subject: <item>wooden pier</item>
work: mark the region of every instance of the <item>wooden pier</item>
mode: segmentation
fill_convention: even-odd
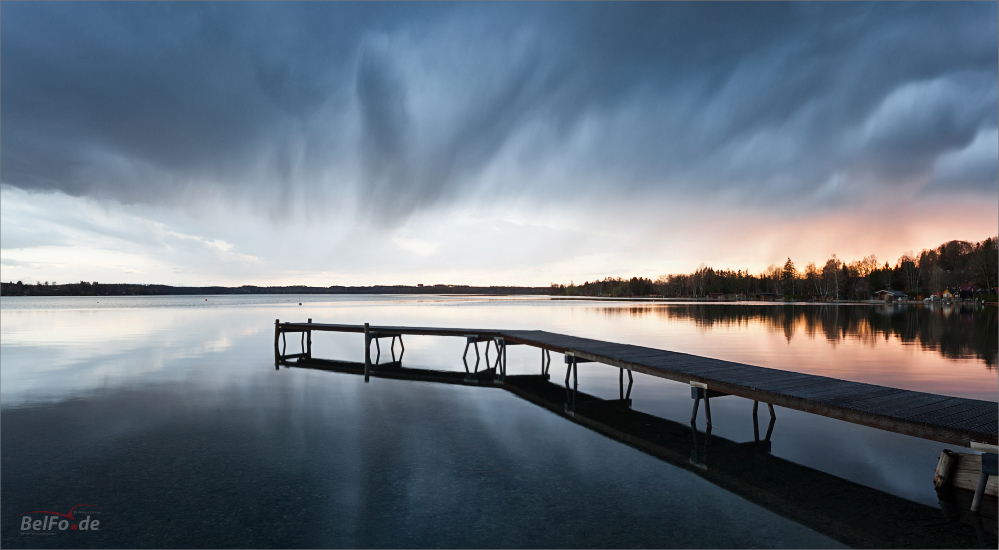
[[[528,345],[542,350],[541,375],[548,375],[551,351],[565,356],[567,390],[570,373],[576,375],[579,363],[596,362],[617,367],[631,375],[632,371],[691,385],[696,407],[703,397],[708,427],[710,423],[709,397],[733,395],[770,405],[771,416],[775,405],[889,431],[964,447],[999,445],[999,406],[996,402],[946,396],[779,370],[646,347],[608,342],[541,331],[456,328],[382,326],[311,323],[275,322],[275,365],[297,359],[312,360],[311,333],[315,331],[364,333],[365,377],[376,367],[381,354],[379,340],[390,338],[392,356],[396,339],[412,335],[456,337],[466,339],[465,356],[466,373],[458,375],[489,383],[502,384],[506,374],[506,347],[512,345]],[[469,346],[473,345],[478,359],[479,342],[485,342],[487,357],[490,343],[497,352],[494,360],[487,359],[486,369],[480,373],[477,358],[474,371],[468,364]],[[287,340],[290,333],[300,334],[301,353],[287,354]],[[372,340],[378,349],[375,361],[370,358]]]

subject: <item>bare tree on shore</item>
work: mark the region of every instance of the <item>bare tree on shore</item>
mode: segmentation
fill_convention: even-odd
[[[827,261],[822,270],[822,277],[825,284],[825,297],[831,293],[833,297],[838,299],[840,294],[840,270],[842,266],[842,262],[833,254],[831,258]]]

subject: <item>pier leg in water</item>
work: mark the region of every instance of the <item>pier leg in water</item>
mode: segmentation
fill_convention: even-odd
[[[402,334],[398,335],[393,335],[392,338],[390,348],[393,363],[397,361],[394,348],[397,337],[401,347],[400,355],[398,356],[398,361],[401,365],[402,358],[405,350],[402,339]]]
[[[463,355],[463,362],[465,366],[466,373],[471,377],[472,372],[477,373],[480,361],[480,356],[477,344],[478,340],[477,336],[472,335],[470,336],[466,336],[466,346]],[[474,371],[471,371],[467,363],[467,353],[470,345],[473,345],[476,355],[476,360],[474,368]]]
[[[619,399],[623,401],[624,399],[624,385],[623,383],[624,369],[620,367],[619,372]]]
[[[773,430],[775,425],[776,419],[774,408],[772,404],[768,403],[768,407],[770,414],[771,419],[770,420],[765,438],[763,439],[766,441],[770,441]]]
[[[701,398],[703,398],[705,406],[706,426],[708,430],[712,427],[709,396],[710,396],[710,391],[705,384],[691,381],[691,396],[694,400],[694,404],[691,419],[691,423],[696,425],[696,419],[698,404]],[[716,394],[717,395],[725,395],[723,394]]]
[[[503,340],[501,349],[502,359],[502,373],[500,376],[501,380],[505,379],[507,368],[507,346],[505,340]]]
[[[367,384],[370,379],[368,373],[371,369],[371,335],[368,329],[368,324],[364,322],[364,383]]]
[[[570,376],[575,370],[575,357],[566,356],[567,362],[567,370],[565,379],[566,397],[567,401],[566,406],[571,410],[575,410],[575,403],[576,401],[575,390],[579,385],[574,383],[574,387],[572,390],[569,385]]]
[[[629,380],[629,382],[625,395],[625,399],[630,399],[630,396],[632,389],[634,381],[633,379],[632,372],[629,368],[627,371]]]
[[[712,425],[709,396],[707,390],[704,390],[704,400],[706,420],[706,429],[710,432]]]
[[[707,448],[712,429],[709,426],[704,433],[703,438],[699,443],[696,425],[693,421],[690,423],[692,439],[692,447],[690,463],[702,469],[706,468],[706,460]]]
[[[364,379],[365,383],[369,383],[369,372],[371,363],[370,358],[370,345],[369,324],[364,322]]]
[[[753,403],[752,416],[753,420],[754,432],[754,441],[759,443],[759,436],[758,413],[758,401],[754,400]]]
[[[275,321],[274,346],[275,369],[279,371],[279,355],[280,357],[278,341],[279,343],[280,326],[280,322],[278,318]]]
[[[312,344],[311,335],[312,331],[308,329],[307,334],[307,342],[306,357],[311,360],[312,356]],[[308,318],[308,322],[311,326],[312,322],[312,318]]]

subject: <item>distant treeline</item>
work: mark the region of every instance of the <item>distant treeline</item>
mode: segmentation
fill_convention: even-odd
[[[274,286],[264,287],[248,285],[237,287],[212,286],[206,287],[181,287],[151,284],[110,284],[82,281],[78,283],[62,284],[48,283],[24,284],[19,282],[0,282],[0,293],[5,296],[98,296],[121,295],[221,295],[244,294],[473,294],[496,295],[544,295],[550,290],[546,287],[532,287],[498,286],[480,287],[464,285],[430,285],[409,286],[403,285],[355,287],[339,286],[321,287],[299,286]]]
[[[980,242],[950,241],[932,249],[924,249],[917,255],[911,252],[904,254],[892,265],[886,262],[882,265],[874,255],[848,263],[839,259],[834,255],[821,266],[809,262],[801,271],[789,257],[783,266],[771,265],[763,273],[753,274],[745,270],[717,270],[703,265],[693,273],[663,275],[654,280],[636,277],[629,279],[612,278],[575,285],[550,284],[551,295],[622,296],[706,297],[712,294],[781,297],[799,299],[868,299],[881,289],[905,292],[913,297],[939,293],[945,290],[995,294],[999,281],[999,253],[996,236]]]

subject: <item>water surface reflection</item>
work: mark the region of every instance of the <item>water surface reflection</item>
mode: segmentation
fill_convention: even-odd
[[[988,369],[995,369],[999,355],[999,316],[995,307],[955,304],[907,305],[766,304],[666,304],[592,308],[609,317],[624,315],[635,317],[654,316],[669,320],[686,320],[705,330],[730,329],[749,330],[759,326],[768,332],[781,332],[789,342],[796,337],[816,338],[821,337],[831,342],[855,340],[874,348],[879,343],[893,338],[907,345],[918,345],[922,350],[939,352],[942,356],[953,359],[976,358]]]
[[[537,329],[674,350],[771,367],[994,401],[996,390],[994,312],[917,313],[915,333],[873,308],[840,309],[827,338],[825,313],[771,306],[739,312],[726,305],[631,306],[527,300],[446,299],[427,301],[390,297],[280,297],[214,298],[201,297],[1,300],[0,305],[0,411],[2,415],[0,533],[4,546],[546,546],[836,547],[837,542],[673,464],[667,464],[500,391],[386,380],[366,384],[347,374],[273,369],[272,340],[274,318],[327,322]],[[771,444],[773,457],[930,507],[940,506],[931,479],[941,445],[780,408]],[[27,510],[66,508],[88,500],[105,507],[111,528],[94,541],[22,539],[15,518]],[[690,387],[637,374],[632,396],[634,411],[677,423],[690,419]],[[426,337],[406,340],[406,367],[461,371],[463,340]],[[734,397],[711,402],[716,436],[735,445],[754,441],[749,402]],[[619,397],[618,371],[589,363],[580,368],[580,390],[605,400]],[[321,335],[313,342],[317,356],[358,360],[363,350],[358,335]],[[538,369],[537,351],[515,346],[509,353],[509,374],[535,374]],[[987,346],[971,352],[975,339],[960,335],[955,320],[982,334]],[[936,333],[949,334],[957,344],[926,345]],[[852,337],[854,325],[873,337]]]

